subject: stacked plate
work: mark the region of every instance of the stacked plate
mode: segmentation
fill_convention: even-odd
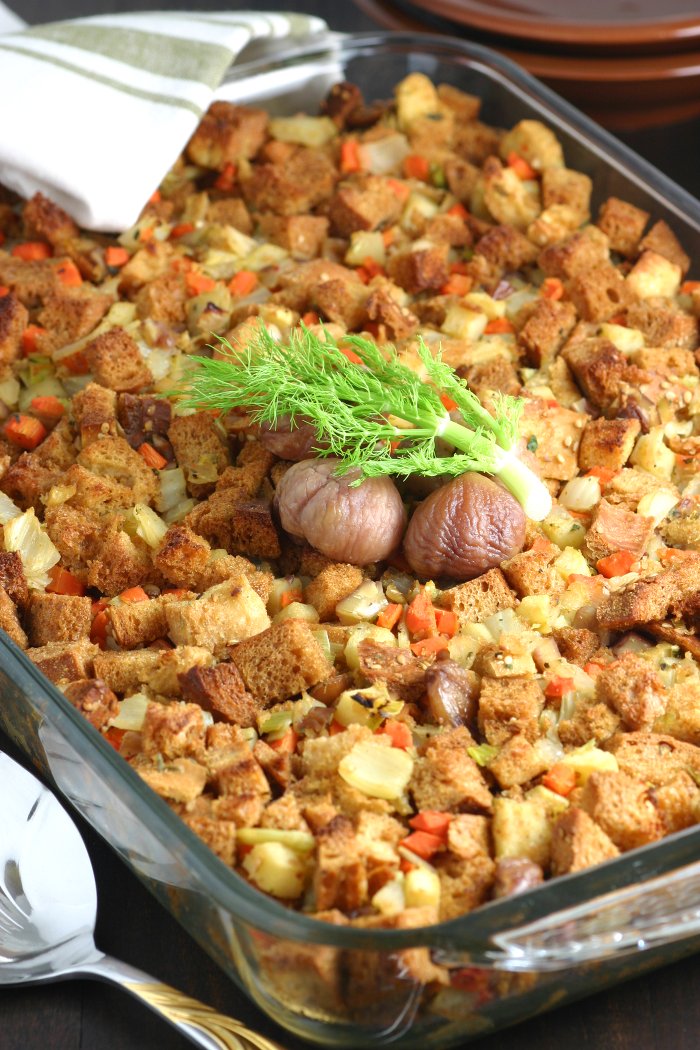
[[[516,0],[354,0],[361,9],[385,28],[441,32],[453,36],[463,36],[501,51],[607,127],[619,132],[692,119],[700,115],[700,0],[636,0]]]

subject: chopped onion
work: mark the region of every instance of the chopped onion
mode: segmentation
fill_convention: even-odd
[[[130,531],[128,525],[131,524],[133,528],[133,534],[139,536],[150,547],[155,549],[159,546],[168,530],[166,522],[161,518],[147,505],[143,503],[136,503],[130,512],[129,517],[131,521],[127,521],[127,530]]]
[[[593,508],[601,500],[601,491],[599,478],[593,476],[574,478],[567,482],[560,493],[559,500],[563,506],[572,511],[584,512]]]
[[[118,714],[109,721],[109,725],[122,730],[139,732],[142,728],[148,706],[151,701],[147,695],[142,692],[138,692],[120,701]]]
[[[441,895],[441,882],[438,872],[424,868],[414,868],[405,875],[404,888],[405,903],[406,907],[439,907]]]
[[[368,740],[358,742],[345,756],[338,765],[338,772],[344,781],[370,797],[392,800],[399,798],[404,792],[411,778],[414,764],[412,757],[402,748],[387,746],[377,741]]]
[[[371,899],[371,903],[374,908],[382,914],[387,916],[399,914],[404,911],[406,904],[404,893],[404,879],[398,877],[386,883],[375,893]]]
[[[286,829],[271,827],[243,827],[236,830],[236,841],[248,845],[254,845],[265,842],[279,842],[291,849],[303,853],[308,852],[314,848],[315,842],[314,836],[310,833],[302,830]]]
[[[637,507],[637,513],[642,516],[652,518],[654,523],[654,527],[657,527],[675,505],[679,502],[679,498],[670,490],[661,489],[650,493],[646,493],[641,499]]]
[[[18,551],[21,556],[25,573],[29,587],[36,589],[44,589],[50,581],[47,571],[59,562],[60,554],[38,520],[33,507],[16,517],[4,524],[4,545],[6,551]]]
[[[411,152],[406,136],[398,132],[382,138],[362,143],[359,149],[362,168],[372,174],[381,175],[399,171],[404,160]]]
[[[335,611],[337,618],[342,625],[350,625],[373,620],[388,603],[380,582],[365,579],[351,594],[337,603]]]
[[[187,499],[187,495],[185,477],[182,468],[178,467],[158,471],[160,486],[160,491],[155,501],[157,510],[161,513],[171,510],[182,501]]]
[[[16,518],[20,517],[23,513],[5,493],[0,490],[0,524],[4,525]]]

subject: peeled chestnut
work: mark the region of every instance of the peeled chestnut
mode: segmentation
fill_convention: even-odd
[[[520,504],[511,494],[489,478],[477,473],[466,473],[456,478],[427,497],[415,510],[405,535],[403,548],[406,559],[417,576],[426,579],[448,578],[459,581],[465,581],[476,577],[522,550],[525,538],[526,517]]]
[[[308,458],[313,455],[313,450],[320,446],[314,427],[306,420],[298,417],[293,428],[288,416],[282,416],[274,427],[264,423],[261,427],[260,439],[263,446],[275,455],[283,459],[293,461],[300,461]]]
[[[320,552],[337,561],[358,565],[363,565],[383,559],[399,546],[406,525],[406,514],[399,492],[391,479],[383,477],[365,479],[359,486],[350,487],[360,474],[355,470],[341,476],[333,476],[340,461],[330,457],[325,459],[308,459],[294,464],[283,476],[277,488],[275,502],[282,527],[293,536],[304,539]]]

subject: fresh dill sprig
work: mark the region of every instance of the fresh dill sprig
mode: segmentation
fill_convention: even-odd
[[[222,338],[214,358],[195,357],[181,397],[185,407],[227,410],[244,407],[254,421],[276,427],[283,418],[293,426],[302,421],[312,423],[318,437],[318,454],[338,457],[340,474],[357,467],[362,477],[389,475],[459,475],[471,470],[499,476],[532,517],[545,517],[551,503],[547,489],[511,451],[517,438],[522,401],[505,395],[495,398],[496,416],[492,416],[457,374],[419,339],[418,352],[429,382],[401,363],[393,347],[380,350],[372,341],[359,336],[345,337],[342,350],[327,333],[321,338],[302,325],[292,331],[288,344],[276,341],[263,325],[250,343],[236,348]],[[439,437],[456,449],[454,456],[438,456],[434,444]],[[454,422],[441,399],[441,393],[455,403],[463,422]]]

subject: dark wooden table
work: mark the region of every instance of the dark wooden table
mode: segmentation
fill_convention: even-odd
[[[578,1050],[697,1050],[700,1025],[700,955],[476,1043],[480,1050],[557,1050],[574,1044]],[[275,1037],[289,1050],[302,1050],[306,1045],[283,1034],[264,1018],[155,901],[109,849],[82,821],[78,821],[95,868],[99,897],[96,940],[100,948],[244,1021],[267,1035]],[[124,993],[96,982],[85,981],[0,991],[0,1050],[182,1050],[191,1045]],[[20,15],[31,23],[121,10],[200,7],[208,10],[258,7],[307,11],[324,16],[334,30],[365,31],[376,27],[347,0],[276,0],[267,4],[217,0],[196,4],[185,2],[162,4],[140,0],[9,0]],[[687,124],[623,134],[626,142],[693,193],[700,196],[700,121]],[[0,732],[0,748],[19,756],[10,743]]]

